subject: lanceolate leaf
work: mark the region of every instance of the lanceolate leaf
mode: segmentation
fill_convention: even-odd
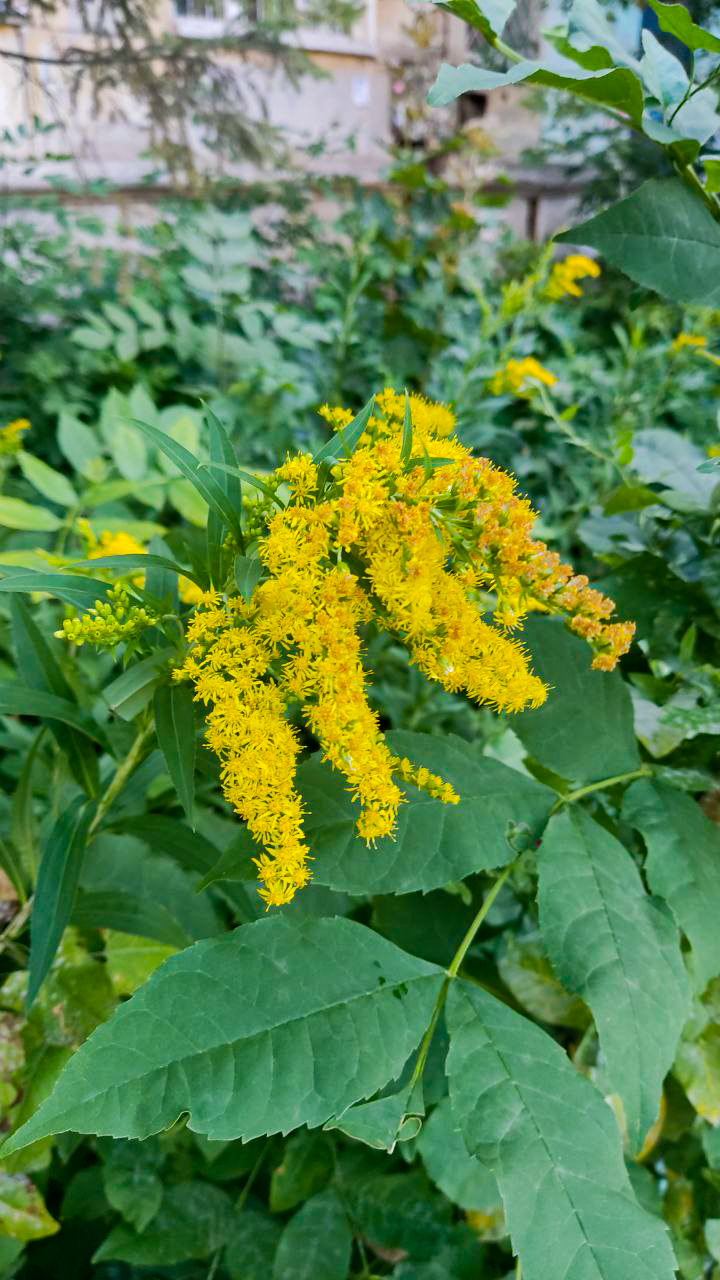
[[[419,1041],[428,1022],[443,979],[442,970],[407,955],[360,924],[337,918],[294,923],[280,914],[243,927],[219,940],[203,941],[167,961],[142,989],[89,1038],[67,1065],[52,1095],[14,1136],[5,1152],[25,1146],[41,1137],[70,1130],[142,1138],[168,1127],[186,1112],[190,1129],[216,1139],[248,1138],[321,1123],[359,1099],[368,1097],[396,1076]]]
[[[132,553],[105,557],[101,557],[88,561],[78,561],[78,568],[92,568],[98,571],[105,569],[111,571],[113,575],[132,576],[138,571],[153,567],[164,569],[176,575],[182,575],[199,584],[199,580],[191,569],[183,568],[169,557],[147,553]]]
[[[538,897],[541,927],[548,953],[559,978],[586,1001],[594,1014],[612,1088],[622,1097],[631,1151],[640,1151],[645,1134],[657,1119],[663,1081],[673,1062],[683,1026],[690,1012],[689,985],[674,922],[646,893],[633,859],[618,841],[582,811],[559,815],[550,821],[540,849]]]
[[[21,593],[44,592],[82,609],[92,608],[98,599],[105,599],[109,588],[107,583],[80,575],[57,573],[42,573],[29,570],[9,571],[0,581],[0,592],[17,592]]]
[[[516,825],[526,833],[537,834],[548,815],[556,796],[548,788],[490,758],[482,756],[457,736],[438,737],[401,731],[386,735],[393,752],[408,757],[452,782],[462,799],[458,805],[446,805],[411,787],[409,802],[401,806],[396,840],[387,839],[370,848],[354,834],[357,809],[350,798],[345,780],[317,758],[300,767],[297,778],[308,809],[304,825],[313,851],[313,879],[336,890],[359,894],[398,893],[432,889],[478,871],[504,866],[517,855],[508,838]]]
[[[242,490],[240,478],[232,474],[232,469],[237,467],[237,459],[234,448],[222,423],[211,410],[206,410],[206,423],[208,432],[210,459],[213,463],[222,463],[231,470],[219,474],[218,481],[237,513],[239,519],[242,507]],[[226,524],[216,509],[210,508],[208,512],[207,533],[208,560],[211,582],[217,587],[222,588],[222,560],[223,536]]]
[[[70,919],[85,852],[86,841],[95,808],[78,797],[57,821],[50,835],[39,870],[31,921],[31,942],[27,1005],[32,1003],[50,968],[63,932]]]
[[[639,1206],[631,1191],[614,1114],[594,1086],[577,1072],[561,1047],[539,1028],[478,987],[461,980],[452,983],[446,1012],[451,1041],[447,1066],[453,1110],[469,1151],[498,1177],[513,1245],[521,1261],[525,1280],[674,1280],[675,1264],[664,1224]]]
[[[650,179],[630,195],[607,210],[557,237],[561,241],[595,248],[611,263],[637,282],[676,302],[715,306],[720,302],[720,226],[703,202],[678,178]]]
[[[18,682],[0,681],[0,714],[21,715],[34,716],[51,721],[57,721],[74,728],[87,737],[106,746],[105,736],[102,729],[93,719],[74,704],[52,693],[30,688]]]
[[[18,671],[27,685],[34,689],[51,693],[72,702],[73,694],[45,637],[36,625],[25,601],[17,597],[10,597],[10,611]],[[49,720],[49,726],[59,746],[66,754],[73,775],[88,796],[97,794],[99,782],[97,754],[87,737],[57,720]]]
[[[635,737],[632,704],[627,688],[617,672],[609,673],[591,669],[591,652],[585,642],[568,633],[558,619],[529,617],[523,635],[531,650],[533,668],[551,689],[546,703],[537,710],[524,712],[512,718],[511,724],[530,754],[543,765],[567,779],[585,783],[615,776],[636,769],[641,762]]]
[[[189,822],[193,826],[194,778],[195,756],[196,751],[195,712],[192,691],[188,684],[163,684],[156,689],[154,701],[155,724],[158,740],[167,764],[171,779]]]
[[[323,463],[331,464],[344,456],[349,456],[355,449],[374,411],[375,403],[373,396],[347,427],[334,433],[333,437],[314,455],[314,461],[316,465]]]
[[[640,779],[631,786],[624,798],[623,817],[641,832],[647,846],[646,873],[651,890],[666,900],[692,947],[693,966],[698,988],[702,991],[710,979],[720,974],[720,830],[705,815],[693,799],[667,784]]]
[[[173,462],[194,487],[207,504],[226,520],[230,529],[236,534],[240,532],[239,515],[233,507],[221,484],[201,466],[193,455],[166,433],[138,419],[133,419],[134,424],[141,429],[150,441]]]

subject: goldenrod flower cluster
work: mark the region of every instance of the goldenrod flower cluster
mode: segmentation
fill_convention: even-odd
[[[54,633],[57,638],[65,639],[79,646],[90,643],[98,647],[114,649],[119,643],[134,639],[149,627],[154,625],[157,619],[143,608],[133,604],[127,591],[121,584],[110,589],[106,600],[97,600],[94,607],[76,617],[65,618],[60,629]]]
[[[30,422],[26,419],[16,419],[0,429],[0,457],[16,455],[22,447],[24,434],[30,429]]]
[[[536,392],[541,384],[550,388],[556,384],[558,378],[532,357],[527,357],[520,360],[510,359],[502,369],[497,370],[488,384],[491,394],[500,395],[508,392],[522,398],[530,399]]]
[[[585,255],[570,255],[553,265],[545,290],[545,296],[552,300],[559,300],[566,296],[570,296],[578,298],[583,296],[583,290],[577,281],[588,277],[597,278],[601,273],[598,263]]]
[[[303,834],[303,809],[294,784],[299,741],[287,711],[297,705],[326,758],[345,778],[359,808],[357,831],[369,843],[394,835],[399,807],[407,799],[401,784],[413,783],[446,804],[460,799],[449,782],[391,753],[368,701],[361,629],[371,621],[402,639],[414,664],[446,689],[507,712],[543,703],[546,687],[529,669],[525,651],[507,632],[533,606],[564,614],[596,650],[595,666],[610,668],[631,641],[633,626],[606,622],[614,606],[531,536],[534,515],[509,474],[472,455],[453,435],[454,416],[447,407],[409,396],[411,431],[406,427],[406,398],[388,388],[376,398],[376,409],[355,449],[334,466],[319,468],[307,453],[290,458],[267,481],[274,491],[287,485],[290,501],[269,512],[257,549],[267,574],[248,600],[207,592],[187,626],[188,655],[174,677],[193,681],[196,698],[208,707],[207,743],[220,757],[223,791],[265,850],[256,860],[267,905],[285,904],[308,881],[310,853]],[[341,432],[350,424],[350,411],[324,406],[323,417]],[[482,603],[492,591],[497,601],[494,616],[484,619]]]

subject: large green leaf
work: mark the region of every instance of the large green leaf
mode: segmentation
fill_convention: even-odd
[[[344,1280],[349,1275],[353,1236],[346,1214],[336,1190],[328,1189],[311,1198],[292,1218],[285,1227],[278,1244],[272,1272],[272,1280]]]
[[[701,199],[677,177],[648,180],[629,196],[587,221],[556,237],[560,241],[595,248],[611,263],[637,282],[676,302],[715,306],[720,303],[720,226]]]
[[[517,855],[508,838],[516,825],[535,835],[547,818],[555,798],[550,789],[490,758],[455,736],[442,737],[398,731],[387,735],[393,752],[407,757],[451,781],[462,798],[458,805],[446,805],[411,787],[409,803],[400,806],[397,839],[387,839],[370,849],[355,834],[358,809],[349,797],[346,780],[316,758],[300,767],[297,780],[308,810],[304,825],[313,853],[313,878],[317,883],[356,894],[399,893],[432,889],[475,872],[505,866]]]
[[[550,959],[561,981],[585,1000],[593,1012],[612,1087],[622,1098],[631,1151],[639,1151],[645,1135],[657,1119],[663,1081],[671,1066],[690,1007],[689,985],[674,921],[647,895],[632,857],[613,836],[580,810],[555,816],[548,825],[540,850],[538,898],[541,928]]]
[[[337,918],[292,923],[280,914],[240,928],[219,940],[204,941],[171,958],[72,1058],[49,1099],[10,1141],[6,1154],[47,1135],[71,1130],[142,1138],[169,1126],[187,1112],[189,1128],[217,1139],[252,1138],[262,1134],[318,1125],[353,1102],[369,1096],[397,1076],[427,1025],[443,979],[442,970],[405,954],[359,924]]]
[[[586,100],[624,112],[634,124],[639,125],[642,119],[644,98],[640,81],[633,71],[624,67],[575,70],[571,76],[544,67],[536,61],[527,60],[515,64],[505,73],[482,68],[467,63],[456,67],[443,63],[429,94],[429,102],[434,106],[446,106],[466,92],[485,92],[525,82],[556,89],[565,89]]]
[[[25,601],[18,597],[11,597],[10,604],[13,638],[18,672],[28,687],[53,694],[67,701],[73,702],[73,693],[43,633],[39,630]],[[52,719],[47,722],[59,746],[66,754],[73,775],[89,797],[98,793],[99,782],[97,754],[86,735],[66,726],[60,720]]]
[[[504,1234],[504,1215],[496,1178],[480,1161],[470,1155],[457,1125],[449,1098],[444,1098],[434,1109],[424,1126],[418,1141],[417,1147],[428,1174],[437,1187],[455,1204],[463,1209],[487,1214],[488,1219],[494,1219],[499,1235]]]
[[[94,1255],[93,1262],[119,1261],[142,1266],[169,1265],[195,1258],[205,1258],[222,1247],[230,1236],[234,1218],[232,1203],[227,1193],[209,1183],[197,1181],[179,1184],[166,1190],[159,1210],[141,1234],[123,1223],[116,1225]]]
[[[632,771],[641,764],[635,737],[632,704],[628,691],[617,672],[609,673],[592,670],[590,650],[584,642],[567,632],[559,620],[532,617],[527,620],[524,636],[530,647],[535,671],[549,686],[548,700],[541,708],[514,716],[510,723],[530,754],[544,766],[569,780],[586,783]]]
[[[525,1280],[673,1280],[676,1267],[664,1225],[639,1206],[630,1187],[615,1117],[595,1087],[575,1070],[562,1048],[543,1031],[478,987],[459,979],[450,986],[447,1013],[451,1042],[447,1065],[453,1110],[468,1148],[498,1179],[514,1248],[521,1260]]]
[[[158,686],[154,698],[154,712],[157,737],[168,767],[170,777],[189,822],[193,825],[195,755],[196,751],[195,710],[192,691],[188,685],[169,683]]]
[[[643,779],[632,784],[624,798],[623,817],[641,832],[647,845],[646,875],[652,891],[666,900],[691,945],[694,971],[699,989],[703,989],[710,979],[720,974],[720,830],[705,815],[693,799],[667,784]]]
[[[50,834],[39,870],[31,920],[31,941],[27,1003],[32,1003],[50,968],[64,930],[70,920],[85,851],[88,832],[95,809],[79,796],[58,819]]]
[[[661,30],[674,36],[692,50],[701,49],[720,53],[720,39],[702,27],[694,23],[687,8],[681,3],[666,4],[659,0],[649,0],[650,5],[657,15]]]

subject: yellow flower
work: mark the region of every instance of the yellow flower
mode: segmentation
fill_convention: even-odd
[[[287,711],[292,703],[319,744],[325,760],[344,777],[357,810],[356,831],[369,844],[394,836],[405,785],[412,783],[446,805],[461,799],[450,782],[390,751],[368,699],[362,628],[371,621],[402,641],[414,665],[443,688],[500,710],[517,711],[543,703],[547,689],[531,670],[525,649],[509,632],[533,608],[561,614],[595,649],[594,665],[609,670],[632,641],[632,624],[607,622],[614,605],[532,536],[534,514],[510,475],[470,453],[453,434],[452,410],[410,395],[411,448],[405,434],[406,397],[388,387],[376,397],[376,409],[353,451],[334,466],[324,489],[309,454],[287,459],[269,480],[292,490],[287,507],[265,511],[259,550],[267,575],[248,600],[206,592],[186,626],[187,656],[174,678],[191,680],[196,698],[208,707],[206,743],[220,757],[223,792],[264,850],[256,859],[263,898],[268,906],[285,904],[310,878],[311,851],[304,838],[302,804],[294,784],[299,742]],[[529,378],[552,386],[555,377],[530,357],[509,371],[519,388]],[[340,428],[347,424],[349,412],[326,408],[323,416]],[[493,616],[481,602],[480,592],[492,592],[498,602]]]
[[[601,273],[599,265],[592,259],[584,255],[570,255],[553,265],[544,293],[546,297],[552,300],[558,300],[566,296],[583,297],[583,291],[577,281],[589,277],[597,278]]]
[[[510,359],[504,368],[496,371],[489,383],[489,389],[494,396],[509,392],[521,398],[531,398],[541,384],[552,388],[556,383],[558,378],[532,357],[527,357],[521,360]]]
[[[688,348],[693,349],[706,348],[708,342],[707,337],[683,331],[678,334],[674,340],[672,346],[672,352],[677,353]]]
[[[11,456],[17,454],[22,447],[24,433],[30,429],[30,422],[26,419],[16,419],[0,429],[0,456]]]

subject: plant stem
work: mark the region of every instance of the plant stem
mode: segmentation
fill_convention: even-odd
[[[616,785],[639,778],[652,776],[652,769],[647,766],[641,766],[639,769],[610,777],[585,786],[558,798],[551,811],[550,816],[554,815],[563,805],[570,804],[596,791],[609,788]]]
[[[258,1157],[255,1162],[241,1191],[236,1202],[235,1211],[239,1213],[243,1208],[262,1165],[272,1142],[272,1136],[268,1136],[266,1141]]]
[[[32,911],[33,900],[33,896],[30,896],[21,909],[15,916],[0,936],[0,954],[23,929]]]
[[[514,869],[516,861],[505,868],[488,892],[459,946],[449,967],[435,1005],[431,1019],[422,1041],[411,1080],[410,1089],[411,1093],[423,1074],[432,1040],[445,1003],[450,982],[455,979],[463,961],[477,933],[487,916],[501,889]]]
[[[111,781],[100,799],[96,812],[88,832],[88,842],[96,833],[115,800],[122,790],[140,760],[147,740],[155,729],[153,720],[141,728],[126,758],[118,767]]]
[[[516,1275],[516,1280],[522,1280],[522,1264],[519,1256],[517,1260]]]

